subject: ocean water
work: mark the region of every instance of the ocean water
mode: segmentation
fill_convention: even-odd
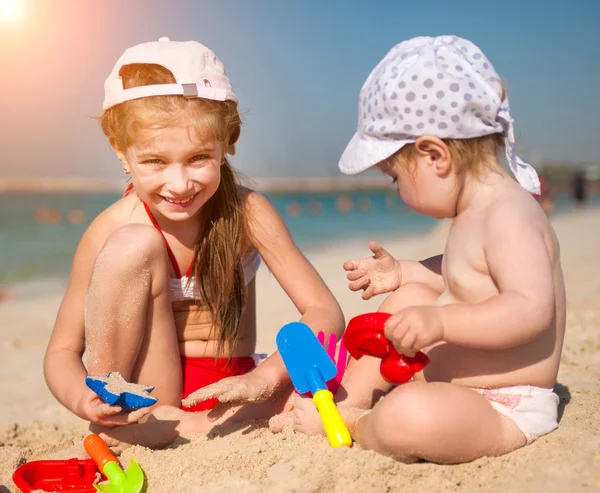
[[[12,285],[44,280],[63,279],[68,276],[76,247],[83,233],[93,218],[106,207],[119,198],[119,194],[107,193],[71,193],[67,194],[0,194],[0,285]],[[333,246],[353,237],[368,237],[373,239],[398,235],[426,232],[437,224],[434,219],[414,213],[397,196],[392,188],[388,191],[367,191],[336,193],[316,193],[270,194],[269,198],[284,219],[294,239],[301,248],[312,248],[326,245]],[[573,208],[568,196],[559,196],[555,198],[556,213],[564,213]],[[600,196],[596,196],[591,203],[600,206]]]

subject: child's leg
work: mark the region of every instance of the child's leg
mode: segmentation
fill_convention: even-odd
[[[336,401],[341,405],[364,409],[371,409],[380,398],[391,390],[393,386],[384,380],[379,371],[381,360],[374,357],[363,356],[358,360],[351,359],[345,373],[341,388],[336,396]],[[410,283],[403,286],[388,296],[381,305],[379,309],[380,312],[395,313],[409,306],[430,305],[436,300],[439,294],[422,284]]]
[[[380,373],[381,360],[374,357],[364,356],[357,360],[351,359],[346,370],[342,384],[335,398],[344,419],[348,421],[348,425],[354,425],[357,419],[365,414],[364,411],[370,409],[385,395],[395,387],[383,379]],[[410,283],[403,286],[388,296],[380,306],[379,312],[395,313],[408,306],[423,305],[431,305],[437,298],[439,294],[422,284]],[[274,432],[280,431],[286,426],[293,424],[294,429],[310,435],[323,434],[324,430],[320,418],[314,405],[309,400],[297,400],[294,404],[296,408],[293,415],[287,415],[272,421],[271,428]]]
[[[206,433],[219,426],[234,423],[267,419],[278,413],[282,412],[288,401],[292,390],[291,387],[282,392],[274,399],[267,402],[251,404],[231,408],[217,419],[212,419],[209,411],[189,412],[170,406],[165,406],[154,409],[149,415],[143,417],[139,422],[113,428],[99,430],[114,453],[118,453],[132,445],[139,444],[151,448],[162,448],[170,444],[181,434],[200,433]]]
[[[127,380],[155,386],[152,396],[159,398],[159,405],[180,406],[182,383],[180,355],[170,300],[169,283],[170,276],[168,259],[163,240],[159,233],[149,226],[133,224],[119,228],[108,238],[95,263],[87,295],[85,311],[86,365],[89,374],[106,374],[113,371],[120,371]]]
[[[395,389],[376,405],[370,413],[358,418],[355,423],[349,423],[356,441],[365,448],[387,455],[406,460],[423,459],[439,463],[450,463],[467,462],[483,456],[495,456],[505,454],[526,444],[526,438],[512,421],[494,410],[487,400],[475,391],[457,385],[438,382],[410,382]]]

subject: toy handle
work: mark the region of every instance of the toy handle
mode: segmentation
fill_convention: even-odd
[[[112,453],[102,438],[96,434],[89,434],[84,440],[83,444],[86,451],[96,463],[100,471],[104,473],[104,468],[107,463],[114,462],[118,464],[116,457]]]
[[[333,394],[328,390],[320,390],[313,394],[313,400],[320,414],[326,434],[332,447],[336,448],[343,445],[351,448],[352,442],[350,434],[333,400]]]
[[[405,383],[411,380],[415,373],[420,370],[429,363],[429,358],[423,353],[419,351],[414,357],[409,357],[398,353],[390,342],[390,348],[388,354],[382,358],[380,366],[380,373],[389,382],[397,385]]]
[[[429,358],[423,353],[419,351],[413,358],[398,353],[391,342],[384,336],[384,323],[392,314],[380,312],[374,312],[357,316],[350,320],[344,336],[345,345],[352,356],[357,359],[364,355],[368,355],[381,358],[380,373],[385,380],[395,385],[408,382],[416,372],[421,371],[429,362]]]

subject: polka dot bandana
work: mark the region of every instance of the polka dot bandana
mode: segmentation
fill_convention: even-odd
[[[517,157],[514,150],[515,139],[508,98],[502,97],[501,79],[490,62],[478,47],[469,41],[455,36],[417,37],[396,45],[372,71],[360,91],[358,129],[340,158],[339,167],[344,174],[360,173],[389,157],[406,145],[415,142],[419,136],[430,135],[442,138],[467,139],[497,133],[504,134],[507,159],[511,170],[521,185],[531,193],[539,193],[539,179],[534,168]]]

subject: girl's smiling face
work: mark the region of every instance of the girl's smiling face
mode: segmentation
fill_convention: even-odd
[[[218,140],[202,138],[194,128],[187,126],[171,126],[166,128],[146,129],[140,130],[136,142],[123,152],[116,151],[126,171],[131,172],[133,184],[138,197],[166,219],[177,222],[185,221],[194,217],[200,209],[213,195],[219,187],[224,156],[222,144]]]

